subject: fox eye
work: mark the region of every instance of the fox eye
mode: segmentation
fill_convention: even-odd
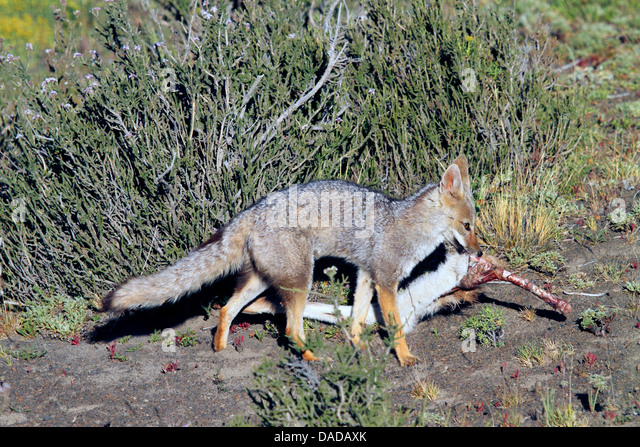
[[[465,222],[463,225],[466,231],[470,231],[471,229],[470,224]]]

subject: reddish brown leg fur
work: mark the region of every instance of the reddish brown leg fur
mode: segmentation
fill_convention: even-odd
[[[395,335],[395,351],[401,366],[411,366],[419,359],[410,353],[405,337],[397,305],[397,282],[391,287],[384,287],[376,284],[376,289],[378,296],[378,302],[387,327],[394,326],[398,328]]]
[[[286,326],[286,334],[292,337],[293,341],[300,347],[304,347],[305,338],[303,322],[303,314],[307,299],[307,291],[301,291],[283,290],[280,292],[283,299],[287,321]],[[304,350],[302,356],[304,359],[309,361],[318,360],[311,350]]]
[[[220,312],[218,325],[213,343],[214,350],[220,351],[226,348],[228,334],[232,321],[241,310],[245,306],[254,299],[267,288],[267,284],[254,272],[247,272],[240,278],[234,294]]]

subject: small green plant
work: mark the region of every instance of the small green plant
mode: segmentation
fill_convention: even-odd
[[[49,296],[37,291],[35,293],[40,297],[31,301],[27,304],[26,309],[21,315],[20,328],[16,330],[20,334],[26,336],[33,336],[37,333],[42,332],[55,336],[62,337],[67,337],[76,334],[81,328],[87,319],[87,303],[83,300],[70,298],[62,295],[56,294]]]
[[[556,251],[551,250],[538,253],[532,256],[529,261],[529,265],[532,269],[548,275],[556,273],[560,268],[564,266],[566,262],[563,256]]]
[[[587,275],[583,272],[578,272],[570,275],[568,281],[575,289],[580,290],[584,290],[592,288],[595,284],[595,281],[588,279]]]
[[[127,357],[121,354],[116,351],[116,346],[117,342],[113,340],[113,343],[107,345],[108,355],[109,360],[114,360],[120,362],[124,362],[129,361]]]
[[[499,347],[504,344],[501,340],[504,334],[503,323],[504,315],[504,311],[493,305],[484,305],[481,309],[478,314],[467,319],[463,324],[460,331],[460,335],[461,339],[465,340],[469,337],[471,333],[475,334],[476,339],[483,345],[489,345]]]
[[[597,399],[600,392],[601,391],[606,389],[609,378],[603,376],[599,374],[592,374],[589,378],[589,382],[592,387],[588,392],[588,397],[589,407],[591,412],[595,412],[596,410]]]
[[[602,265],[597,265],[595,268],[595,272],[604,280],[610,282],[616,282],[620,280],[625,271],[625,267],[616,262],[608,262]]]
[[[187,347],[193,347],[198,343],[198,339],[196,334],[193,329],[188,329],[184,332],[176,332],[175,340],[176,346]]]
[[[339,280],[337,277],[338,269],[334,266],[324,269],[323,273],[328,277],[328,281],[324,281],[320,283],[320,292],[311,292],[316,295],[329,298],[333,300],[338,299],[338,304],[343,305],[347,304],[347,300],[350,289],[349,288],[349,279],[343,275]]]
[[[263,338],[264,338],[265,332],[264,330],[260,330],[256,328],[255,327],[253,335],[258,341],[262,342]]]
[[[270,321],[266,321],[264,324],[264,332],[272,338],[278,338],[280,333],[279,329],[278,328],[274,323]]]
[[[582,312],[579,319],[581,329],[592,332],[596,335],[603,336],[607,335],[610,331],[610,322],[615,318],[616,311],[609,309],[603,305],[599,305],[596,309],[589,308]]]
[[[140,342],[137,346],[129,348],[126,349],[126,352],[135,352],[139,351],[142,347],[143,346],[143,342]]]
[[[640,281],[635,280],[633,281],[627,281],[624,286],[625,290],[626,290],[631,293],[636,294],[640,294]]]
[[[43,357],[47,353],[46,349],[42,349],[32,346],[26,346],[28,347],[23,347],[18,350],[10,351],[9,350],[9,354],[15,358],[21,360],[26,360],[24,361],[32,360]]]
[[[629,310],[632,316],[636,318],[640,318],[640,281],[635,280],[633,281],[626,281],[624,288],[631,294],[631,298],[629,304]]]
[[[228,390],[228,388],[225,381],[222,376],[220,370],[220,368],[218,368],[214,377],[213,382],[216,386],[219,392],[224,392]]]
[[[154,332],[150,335],[149,342],[150,343],[156,343],[162,341],[163,339],[161,331],[158,329],[157,329],[153,331]]]
[[[573,355],[575,353],[575,349],[573,345],[562,340],[544,339],[542,343],[544,348],[545,355],[552,361],[564,360],[566,358]]]

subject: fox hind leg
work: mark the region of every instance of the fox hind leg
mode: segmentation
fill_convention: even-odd
[[[361,332],[366,319],[373,295],[373,282],[369,273],[361,269],[358,272],[358,273],[352,311],[352,323],[351,332],[352,342],[355,346],[359,345]]]
[[[307,300],[307,291],[302,289],[287,287],[288,290],[281,290],[286,316],[286,329],[285,333],[292,338],[292,339],[299,347],[303,347],[305,343],[305,336],[303,322],[303,315]],[[303,359],[310,361],[318,360],[311,350],[304,350],[302,354]],[[305,288],[309,286],[310,280],[305,284]]]
[[[268,284],[254,271],[246,272],[240,277],[234,293],[225,306],[221,309],[217,329],[214,339],[213,346],[216,351],[220,351],[226,348],[228,334],[232,321],[243,308],[261,293],[268,288]]]

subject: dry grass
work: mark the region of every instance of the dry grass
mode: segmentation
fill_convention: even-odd
[[[411,395],[417,398],[424,399],[431,401],[435,400],[440,391],[438,385],[432,381],[422,380],[417,380],[411,392]]]
[[[557,211],[545,203],[544,198],[535,198],[537,191],[520,181],[516,181],[509,185],[504,185],[489,197],[480,209],[478,216],[477,230],[483,242],[491,248],[501,251],[507,251],[517,248],[521,251],[538,252],[549,246],[556,238],[558,231],[559,216]]]
[[[6,304],[2,304],[0,307],[0,339],[4,338],[13,334],[17,331],[15,330],[20,327],[20,319],[17,313],[13,312],[8,309]]]

